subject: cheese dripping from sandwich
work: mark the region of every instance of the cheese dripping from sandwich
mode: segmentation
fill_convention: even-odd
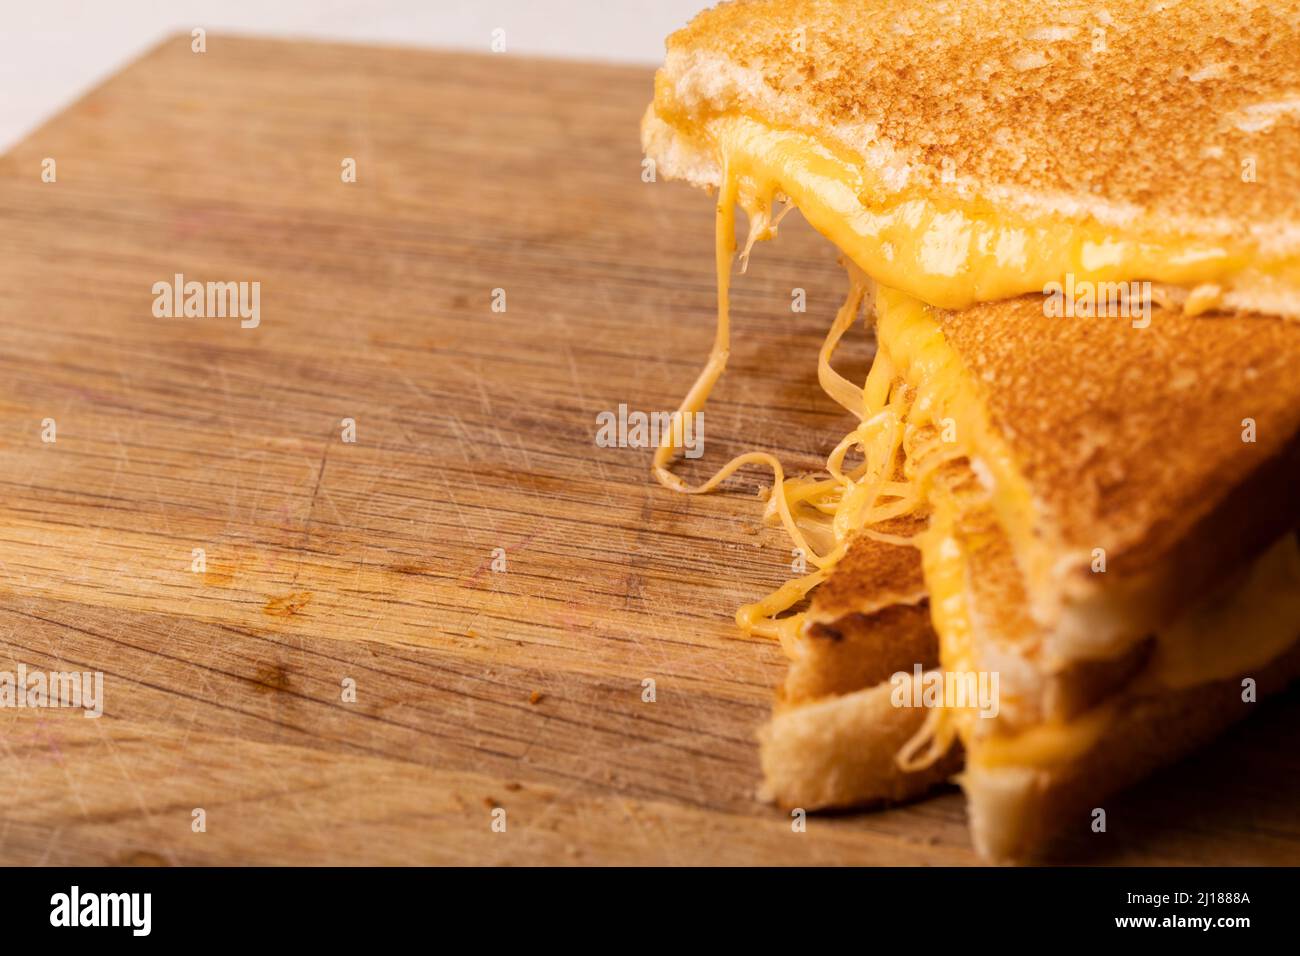
[[[758,450],[732,458],[704,482],[691,486],[671,471],[675,449],[681,446],[684,417],[701,411],[726,367],[730,345],[729,286],[735,251],[735,208],[738,203],[747,213],[750,226],[742,264],[755,241],[773,238],[778,221],[791,209],[789,201],[774,219],[771,210],[779,195],[774,183],[757,192],[725,163],[716,214],[715,261],[717,276],[717,312],[715,338],[707,361],[674,416],[672,432],[665,435],[654,456],[653,471],[660,484],[688,495],[710,492],[742,467],[756,463],[772,469],[773,481],[764,518],[781,524],[816,571],[790,580],[768,596],[737,610],[736,623],[745,633],[776,638],[788,647],[802,625],[802,614],[785,614],[824,580],[846,552],[853,537],[860,533],[901,545],[917,542],[875,530],[874,525],[918,511],[924,501],[923,486],[938,465],[959,452],[942,446],[931,423],[913,420],[913,391],[896,376],[889,356],[878,352],[864,383],[856,386],[833,369],[834,350],[872,297],[872,281],[850,260],[845,260],[850,287],[818,353],[818,378],[825,393],[857,418],[857,425],[830,451],[824,476],[788,478],[777,456]],[[829,542],[819,551],[809,539],[815,534]],[[846,460],[855,451],[862,459],[848,468]]]

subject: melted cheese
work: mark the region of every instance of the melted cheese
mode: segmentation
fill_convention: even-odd
[[[741,178],[726,166],[717,209],[715,243],[718,301],[715,339],[707,361],[679,408],[672,431],[664,436],[654,455],[653,472],[661,484],[685,494],[707,493],[745,465],[758,464],[771,468],[774,477],[766,517],[780,522],[816,572],[788,582],[769,596],[739,609],[735,621],[746,633],[776,638],[788,647],[801,628],[802,614],[780,617],[818,585],[845,554],[852,536],[880,521],[913,511],[919,501],[910,484],[893,481],[907,403],[893,391],[895,382],[886,360],[875,362],[866,382],[859,388],[834,371],[831,362],[836,345],[858,317],[870,282],[856,267],[849,266],[850,286],[846,300],[830,329],[818,357],[819,380],[827,394],[857,416],[860,424],[833,450],[827,461],[828,478],[787,480],[779,460],[768,452],[751,452],[730,460],[705,482],[690,486],[670,470],[682,438],[681,425],[686,416],[701,411],[727,364],[730,342],[729,295],[730,273],[735,250],[735,205],[739,200],[750,214],[750,246],[757,238],[772,238],[779,216],[772,218],[770,204],[756,207],[741,192]],[[866,460],[845,472],[844,458],[856,447]],[[819,551],[809,543],[813,532],[830,539],[828,547]]]
[[[971,377],[927,307],[916,299],[891,289],[881,288],[876,297],[877,337],[881,347],[899,376],[917,391],[909,421],[913,425],[937,425],[951,437],[948,457],[966,457],[978,474],[988,476],[993,508],[1016,553],[1017,561],[1029,580],[1028,592],[1050,602],[1055,596],[1051,590],[1051,534],[1038,520],[1038,510],[1026,480],[1020,474],[1007,447],[988,422],[986,411]],[[1050,608],[1042,608],[1039,616],[1050,618]]]
[[[1242,676],[1267,666],[1300,640],[1300,543],[1295,534],[1287,534],[1251,565],[1241,579],[1190,608],[1168,627],[1157,633],[1153,657],[1137,684],[1138,694],[1183,689]],[[1096,744],[1114,717],[1118,705],[1114,701],[1099,706],[1069,722],[1042,724],[1015,735],[988,735],[969,748],[967,760],[982,767],[1014,766],[1047,767],[1071,762]]]
[[[1300,544],[1293,533],[1282,538],[1247,570],[1241,581],[1206,598],[1160,634],[1150,669],[1151,680],[1164,688],[1183,689],[1215,679],[1233,677],[1267,665],[1300,638]]]
[[[774,191],[790,197],[807,220],[876,281],[942,308],[954,309],[1043,290],[1046,284],[1073,274],[1076,281],[1105,282],[1145,280],[1187,288],[1218,286],[1223,291],[1241,281],[1258,281],[1261,276],[1300,288],[1300,263],[1294,258],[1266,257],[1255,244],[1160,232],[1159,226],[1122,231],[1063,217],[1028,218],[979,199],[885,188],[853,153],[803,132],[772,127],[746,115],[722,115],[683,129],[684,135],[710,140],[740,183],[742,200],[749,208],[769,205]]]
[[[1099,706],[1067,723],[1047,723],[1035,726],[1013,736],[991,735],[980,739],[977,745],[968,747],[967,760],[969,764],[984,767],[1014,766],[1044,768],[1065,764],[1079,758],[1094,746],[1104,733],[1115,713],[1115,704]]]

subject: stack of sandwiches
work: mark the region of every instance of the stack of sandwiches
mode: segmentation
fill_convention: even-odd
[[[643,146],[661,175],[718,191],[718,341],[681,411],[699,411],[726,364],[735,206],[749,215],[748,245],[775,237],[780,217],[794,207],[835,246],[848,271],[849,293],[816,360],[823,388],[857,420],[818,476],[787,478],[774,457],[758,451],[730,462],[710,482],[691,488],[674,474],[671,439],[655,455],[656,476],[677,491],[710,491],[744,464],[768,465],[776,475],[766,511],[807,551],[813,570],[737,614],[742,628],[779,639],[791,662],[771,720],[760,732],[764,792],[779,805],[809,809],[887,805],[955,780],[966,792],[973,843],[987,860],[1024,861],[1043,855],[1061,831],[1087,832],[1106,797],[1211,739],[1300,674],[1300,73],[1300,2],[934,2],[930,0],[749,0],[711,9],[671,38],[642,127]],[[877,352],[865,384],[850,383],[833,370],[834,347],[861,320],[874,336]]]

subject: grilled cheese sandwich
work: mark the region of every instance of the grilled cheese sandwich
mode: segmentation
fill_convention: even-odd
[[[816,359],[821,387],[858,421],[827,458],[825,477],[787,479],[775,455],[750,452],[693,488],[672,473],[673,441],[656,450],[654,472],[664,485],[692,493],[712,490],[743,465],[764,464],[775,475],[766,518],[782,524],[816,569],[736,613],[742,629],[778,638],[798,668],[831,676],[791,678],[762,740],[768,791],[776,800],[815,809],[917,795],[964,759],[976,846],[993,859],[1025,857],[1080,793],[1091,797],[1180,752],[1177,746],[1115,763],[1139,719],[1158,725],[1183,713],[1195,693],[1214,694],[1215,711],[1184,722],[1188,747],[1242,714],[1224,688],[1256,671],[1278,686],[1300,671],[1299,504],[1278,495],[1300,479],[1300,399],[1291,380],[1299,348],[1300,209],[1284,181],[1191,182],[1185,170],[1222,170],[1229,150],[1253,149],[1251,171],[1300,172],[1300,115],[1263,108],[1300,87],[1300,65],[1274,57],[1300,35],[1300,19],[1260,3],[1227,10],[1194,1],[1169,11],[1122,0],[1105,14],[1112,50],[1060,44],[1081,34],[1092,8],[1068,3],[1051,8],[1056,26],[1035,22],[1041,10],[1000,1],[978,9],[916,2],[757,2],[719,6],[673,37],[642,126],[643,145],[665,175],[719,189],[714,253],[719,295],[715,345],[681,412],[701,410],[729,356],[728,297],[738,205],[749,217],[747,253],[794,207],[841,251],[850,289]],[[1003,712],[985,721],[967,704],[905,714],[883,708],[886,687],[870,663],[854,662],[852,690],[822,635],[868,634],[853,647],[887,661],[915,650],[917,667],[1003,674]],[[1130,145],[1158,144],[1177,170],[1159,179],[1115,139],[1061,148],[1061,119],[1107,121],[1106,105],[1137,99],[1156,111]],[[874,583],[838,621],[816,589],[862,575],[863,557],[916,548],[925,598]],[[1091,312],[1052,313],[1048,290],[1133,282],[1148,322],[1131,326]],[[877,354],[860,388],[834,371],[834,350],[863,311],[874,319]],[[1245,39],[1231,51],[1233,86],[1191,68],[1207,20]],[[1123,57],[1137,50],[1170,66],[1120,94],[1110,88]],[[1039,66],[1056,70],[1046,109]],[[928,614],[932,644],[918,637],[917,612]],[[889,770],[878,759],[884,742],[898,749]]]

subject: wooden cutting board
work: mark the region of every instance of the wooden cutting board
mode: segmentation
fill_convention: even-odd
[[[170,39],[0,158],[0,666],[104,672],[104,717],[67,710],[0,710],[0,861],[7,863],[973,863],[958,792],[882,814],[812,817],[805,833],[753,797],[758,775],[754,737],[783,668],[774,645],[737,636],[732,611],[785,579],[791,554],[781,534],[759,526],[758,472],[709,497],[674,496],[651,481],[646,450],[596,446],[596,414],[611,409],[671,409],[692,379],[712,337],[711,201],[681,184],[642,182],[637,123],[651,92],[650,70],[519,59],[211,37],[200,55],[185,34]],[[793,467],[814,468],[846,426],[815,384],[815,352],[844,283],[823,241],[794,222],[738,282],[732,367],[708,418],[706,468],[747,447],[774,449]],[[1110,808],[1111,833],[1066,844],[1071,858],[1097,862],[1297,862],[1298,707],[1293,697],[1213,749]],[[236,318],[155,318],[153,285],[185,279],[260,283],[260,325],[244,329]],[[851,343],[844,370],[862,375],[869,344]],[[806,289],[808,314],[791,313],[792,289]],[[56,182],[42,182],[44,159],[55,159]]]

